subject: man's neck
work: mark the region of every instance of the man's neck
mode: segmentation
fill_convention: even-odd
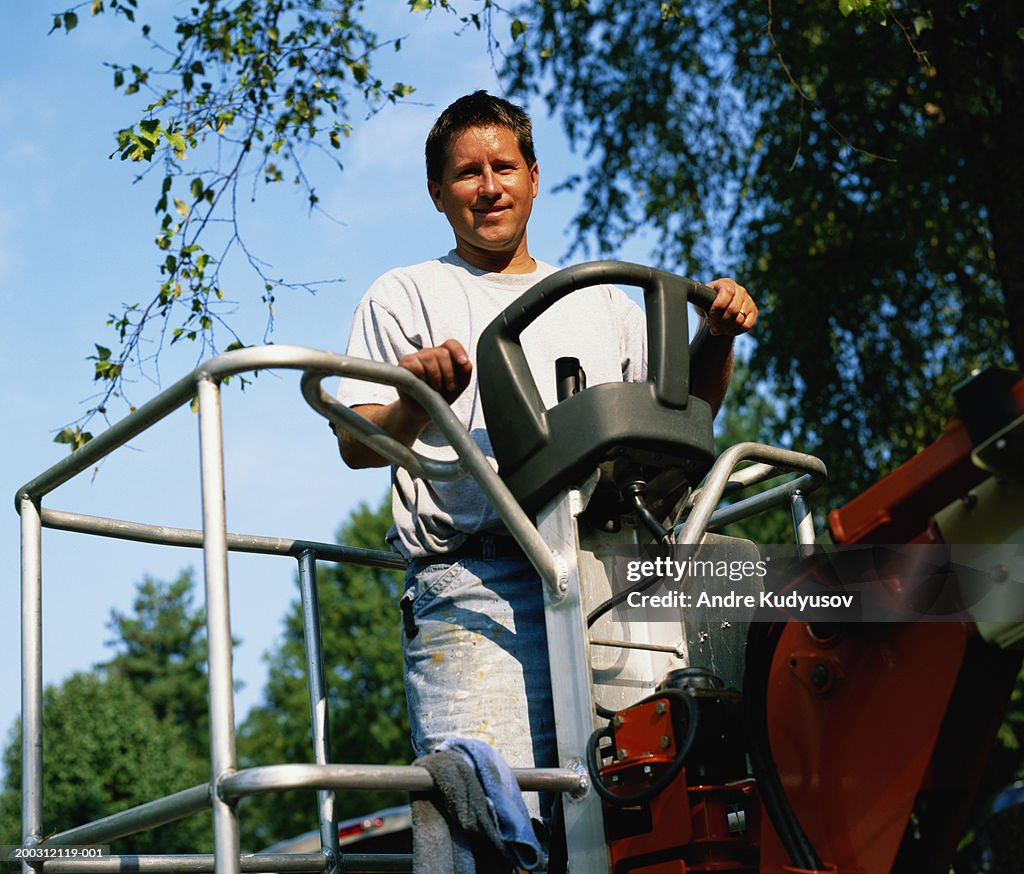
[[[493,273],[518,274],[526,274],[534,272],[537,266],[535,261],[524,246],[512,253],[498,252],[492,252],[487,250],[467,247],[461,241],[457,241],[455,252],[466,262],[479,269]]]

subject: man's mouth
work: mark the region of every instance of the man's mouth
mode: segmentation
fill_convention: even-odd
[[[474,214],[484,217],[489,217],[499,215],[507,211],[509,207],[495,204],[476,207],[472,210]]]

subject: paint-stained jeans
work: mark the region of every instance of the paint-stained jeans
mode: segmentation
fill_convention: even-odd
[[[407,695],[415,754],[427,754],[445,739],[456,737],[479,739],[495,746],[511,767],[554,767],[557,763],[541,582],[527,559],[462,559],[452,564],[428,558],[412,560],[408,567],[402,604]],[[533,817],[539,813],[536,795],[526,792],[525,799]]]

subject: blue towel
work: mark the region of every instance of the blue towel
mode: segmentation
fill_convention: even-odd
[[[473,766],[487,800],[487,804],[497,830],[505,844],[504,849],[505,855],[513,860],[518,867],[528,870],[535,870],[545,863],[545,855],[534,830],[518,784],[509,766],[495,749],[483,741],[459,738],[443,741],[437,749],[456,751],[466,757]]]

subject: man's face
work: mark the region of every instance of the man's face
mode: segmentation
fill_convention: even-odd
[[[539,170],[536,163],[528,167],[513,132],[504,126],[470,127],[453,141],[440,181],[428,180],[428,189],[438,211],[444,213],[457,238],[457,251],[475,266],[492,268],[495,255],[529,260],[526,247],[526,227],[538,189]]]

